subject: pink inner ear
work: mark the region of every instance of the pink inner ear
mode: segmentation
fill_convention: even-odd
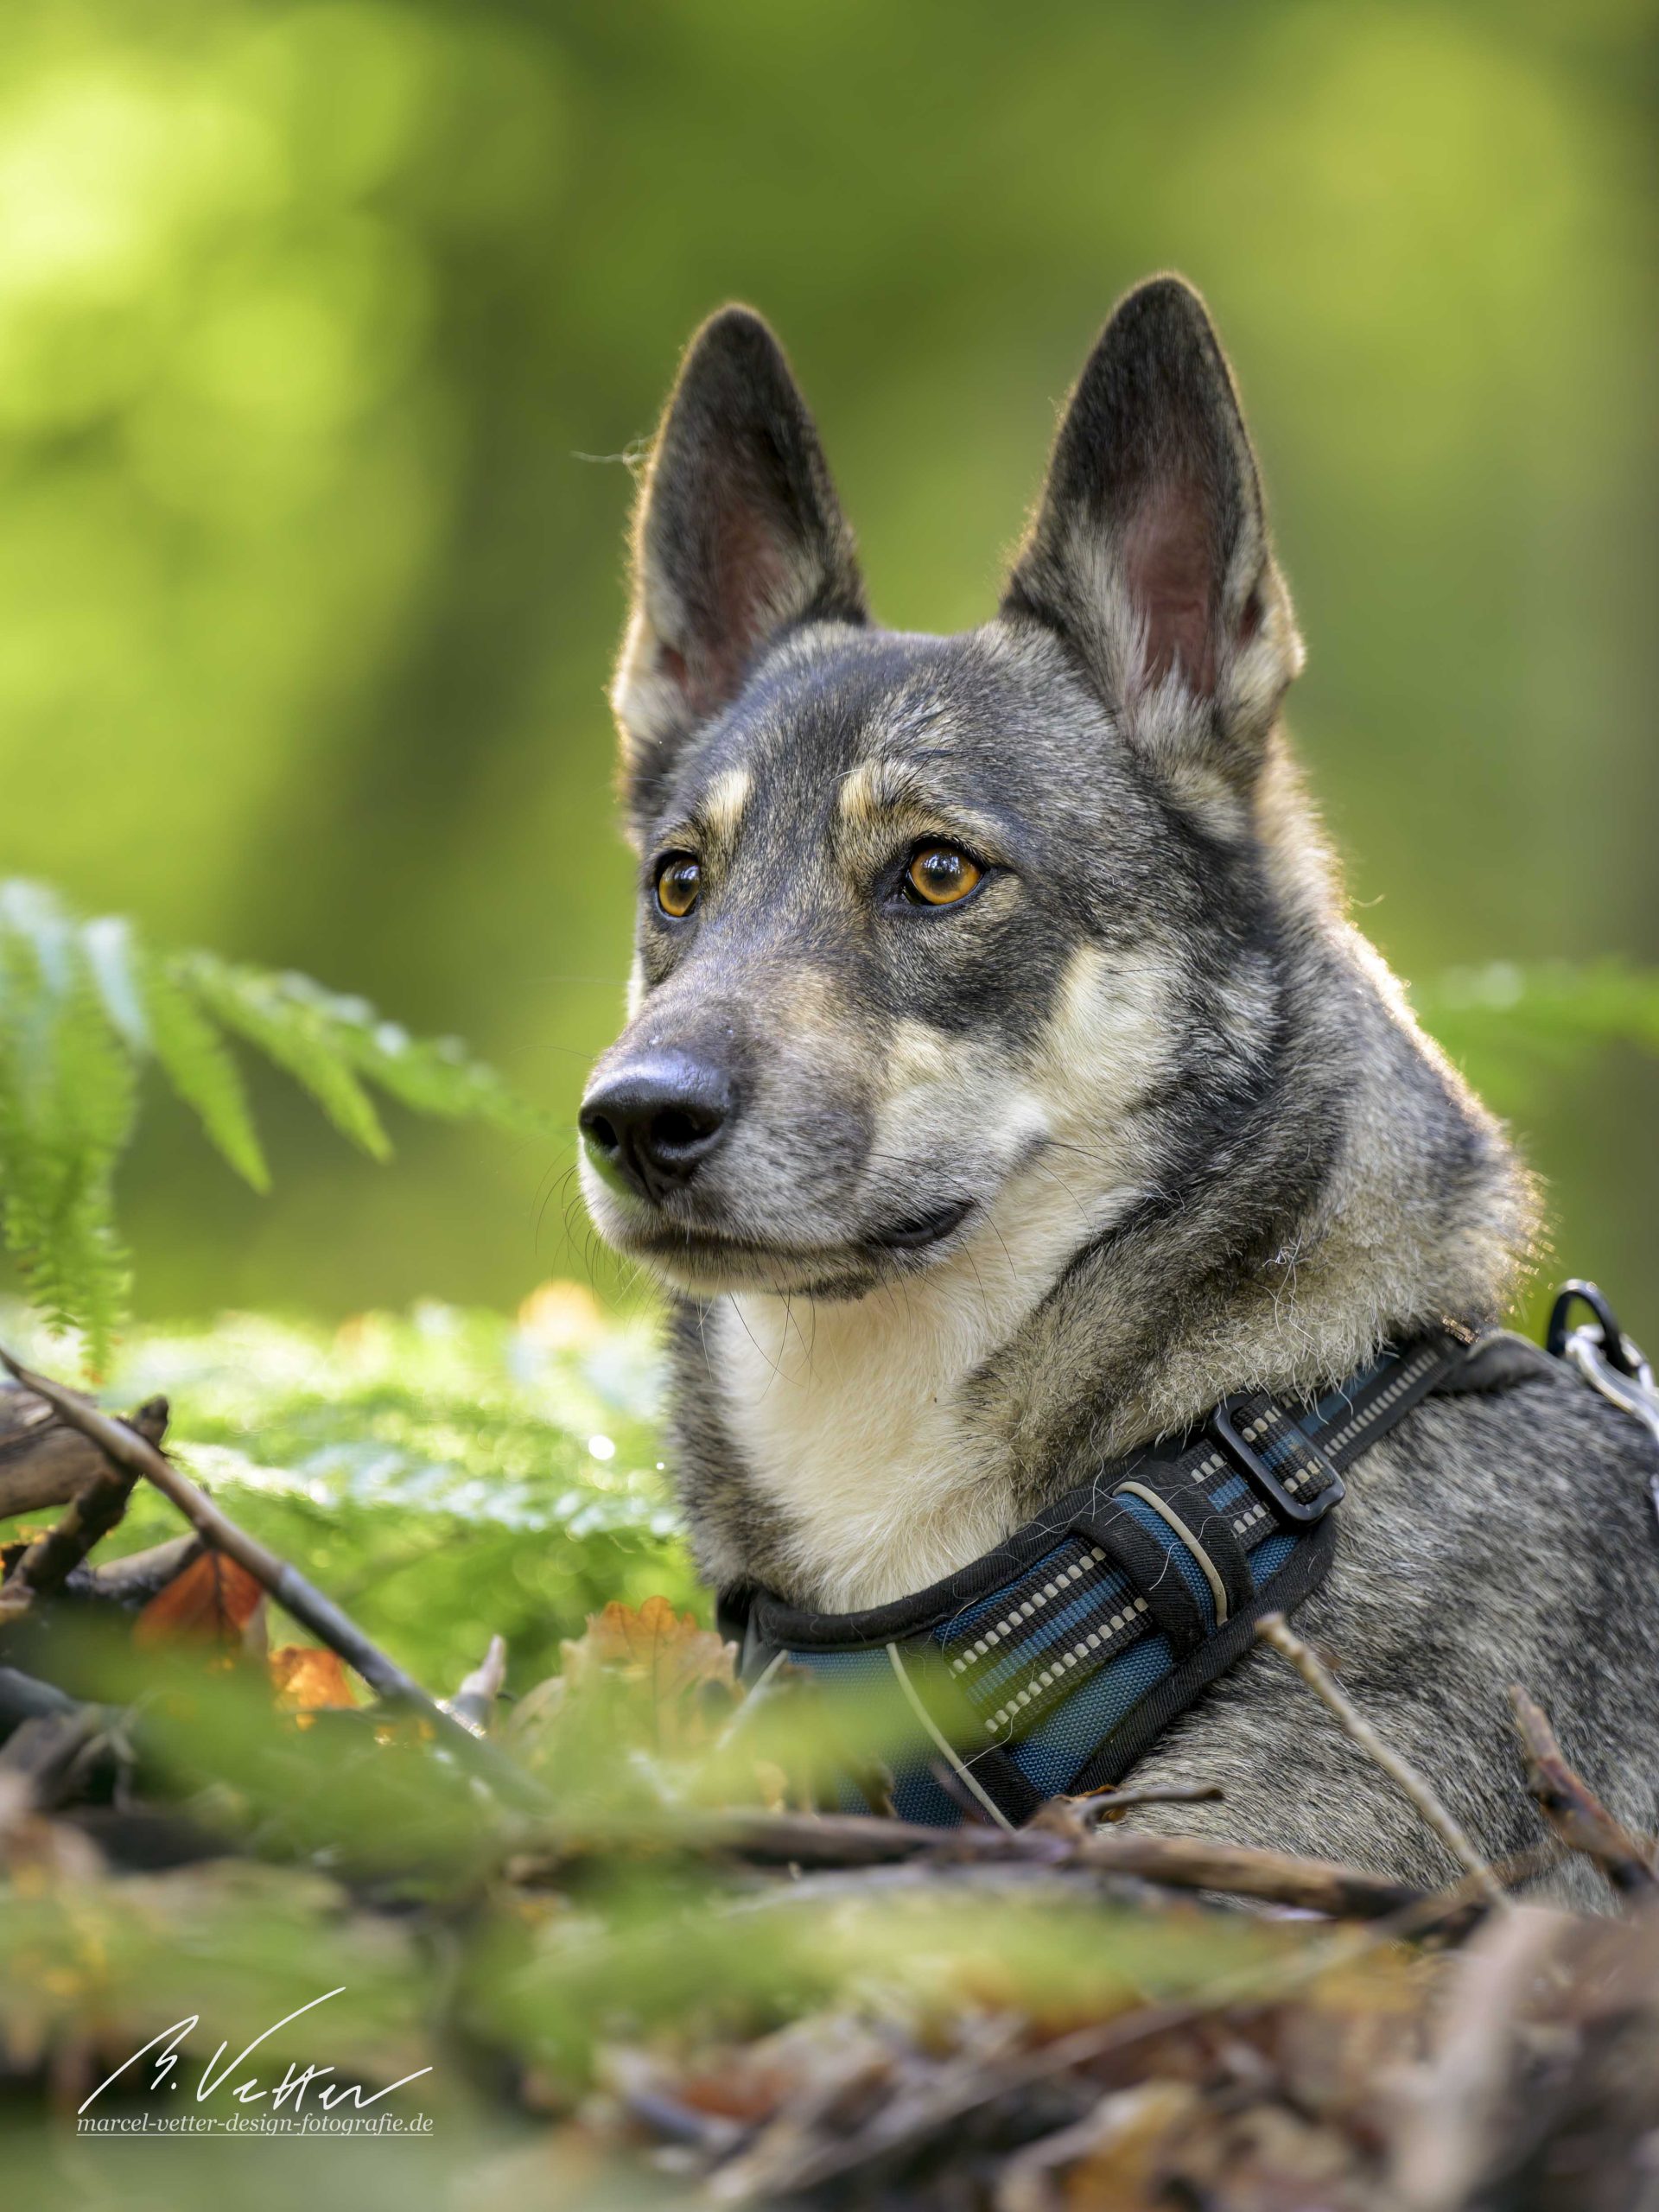
[[[1179,659],[1187,684],[1202,697],[1213,695],[1217,674],[1213,617],[1217,582],[1213,546],[1207,508],[1199,486],[1189,481],[1161,486],[1139,508],[1124,537],[1124,561],[1132,602],[1146,623],[1147,642],[1146,681],[1155,685]]]
[[[733,497],[709,518],[708,600],[695,624],[694,653],[673,656],[679,664],[667,671],[685,691],[691,713],[699,717],[716,712],[734,696],[757,647],[786,611],[791,578],[788,555],[771,520],[748,500]]]

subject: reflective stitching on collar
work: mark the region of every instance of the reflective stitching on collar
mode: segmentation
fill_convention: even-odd
[[[1023,1688],[982,1724],[988,1733],[995,1734],[1027,1705],[1136,1618],[1149,1612],[1147,1599],[1137,1594],[1102,1628],[1091,1632],[1030,1678]]]
[[[1000,1642],[1021,1626],[1063,1591],[1078,1580],[1091,1565],[1103,1564],[1107,1554],[1092,1546],[1087,1554],[1066,1568],[1057,1572],[1053,1579],[1032,1595],[1004,1619],[982,1632],[962,1656],[950,1661],[952,1672],[960,1674],[984,1656]]]

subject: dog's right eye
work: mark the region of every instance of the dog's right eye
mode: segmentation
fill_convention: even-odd
[[[905,872],[904,895],[912,903],[935,907],[959,903],[972,892],[982,880],[983,870],[968,853],[953,845],[938,843],[923,846],[913,854]]]
[[[687,854],[671,855],[659,864],[654,886],[658,906],[664,913],[674,919],[688,916],[696,904],[701,888],[701,869],[699,861]]]

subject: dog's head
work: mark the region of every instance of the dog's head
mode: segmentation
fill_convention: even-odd
[[[1255,462],[1226,362],[1197,294],[1169,278],[1135,291],[1110,318],[1065,414],[1039,511],[995,620],[966,636],[937,639],[876,628],[811,420],[766,326],[741,308],[716,315],[690,345],[654,449],[637,518],[634,607],[614,690],[629,818],[642,863],[629,1026],[597,1066],[582,1111],[588,1202],[607,1239],[694,1295],[747,1285],[844,1297],[1018,1237],[1057,1192],[1079,1234],[1106,1228],[1177,1173],[1167,1141],[1177,1097],[1184,1145],[1219,1139],[1273,1025],[1274,906],[1267,892],[1262,791],[1277,706],[1300,656],[1287,594],[1270,554]]]

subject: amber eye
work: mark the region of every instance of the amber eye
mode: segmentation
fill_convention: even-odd
[[[963,850],[946,843],[925,846],[912,856],[906,869],[905,881],[906,894],[918,902],[935,906],[956,903],[965,898],[981,880],[982,870]]]
[[[671,855],[658,867],[655,886],[657,899],[661,910],[671,918],[682,918],[688,915],[697,903],[701,885],[701,863],[689,854]]]

